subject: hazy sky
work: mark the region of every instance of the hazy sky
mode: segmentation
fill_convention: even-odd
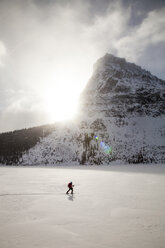
[[[165,79],[165,0],[71,0],[0,0],[0,132],[49,123],[55,120],[64,119],[73,114],[80,93],[83,89],[92,73],[93,65],[99,57],[103,57],[105,53],[111,53],[120,57],[125,57],[128,61],[136,63],[162,79]]]

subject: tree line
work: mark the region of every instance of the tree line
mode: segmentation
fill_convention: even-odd
[[[10,165],[15,164],[19,164],[19,160],[23,153],[31,148],[37,144],[40,140],[42,138],[46,136],[52,132],[55,128],[55,126],[53,125],[43,125],[41,126],[35,127],[13,131],[2,133],[0,135],[0,163],[3,164]]]

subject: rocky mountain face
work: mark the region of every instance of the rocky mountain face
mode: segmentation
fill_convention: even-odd
[[[79,115],[77,119],[74,123],[69,123],[62,125],[57,125],[54,131],[49,136],[45,137],[34,147],[24,154],[20,160],[20,163],[27,164],[54,164],[58,163],[95,164],[108,164],[113,161],[119,160],[125,163],[165,163],[165,81],[161,80],[154,76],[149,72],[132,63],[128,63],[125,59],[116,57],[107,53],[106,55],[98,60],[94,66],[94,70],[93,74],[80,98]]]
[[[129,117],[144,117],[148,116],[157,117],[165,114],[165,81],[159,79],[151,74],[151,73],[132,63],[128,63],[125,59],[119,58],[112,55],[106,54],[103,58],[99,59],[94,66],[94,73],[81,97],[84,98],[85,110],[86,112],[88,110],[89,117],[95,115],[96,110],[102,114],[103,113],[104,117],[122,117],[120,118]]]

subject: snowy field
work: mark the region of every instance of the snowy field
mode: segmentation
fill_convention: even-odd
[[[93,167],[66,167],[44,168],[38,167],[33,168],[29,167],[0,167],[0,248],[85,248],[165,248],[165,167],[156,166],[141,166],[137,167],[129,166]],[[75,195],[66,195],[67,184],[71,179],[75,185],[74,189]]]

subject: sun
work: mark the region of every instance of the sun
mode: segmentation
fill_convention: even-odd
[[[87,81],[91,72],[89,68],[87,69],[84,65],[84,60],[78,59],[78,57],[76,61],[73,58],[69,60],[62,58],[63,64],[59,61],[58,65],[53,64],[53,66],[49,66],[49,71],[48,68],[44,69],[45,76],[44,77],[45,82],[44,83],[44,87],[42,90],[42,96],[44,107],[44,112],[47,112],[48,120],[52,122],[70,120],[77,116],[78,117],[78,111],[79,99],[80,95],[83,91]],[[76,62],[80,60],[82,64]],[[42,79],[41,77],[41,81],[43,81]],[[41,93],[41,86],[40,91]]]
[[[67,87],[66,84],[60,83],[62,84],[56,85],[46,92],[48,93],[44,94],[46,95],[45,104],[46,110],[48,114],[49,118],[51,122],[57,121],[59,122],[73,119],[76,115],[77,114],[78,98],[79,95],[78,94],[74,89],[74,88],[70,83]]]

